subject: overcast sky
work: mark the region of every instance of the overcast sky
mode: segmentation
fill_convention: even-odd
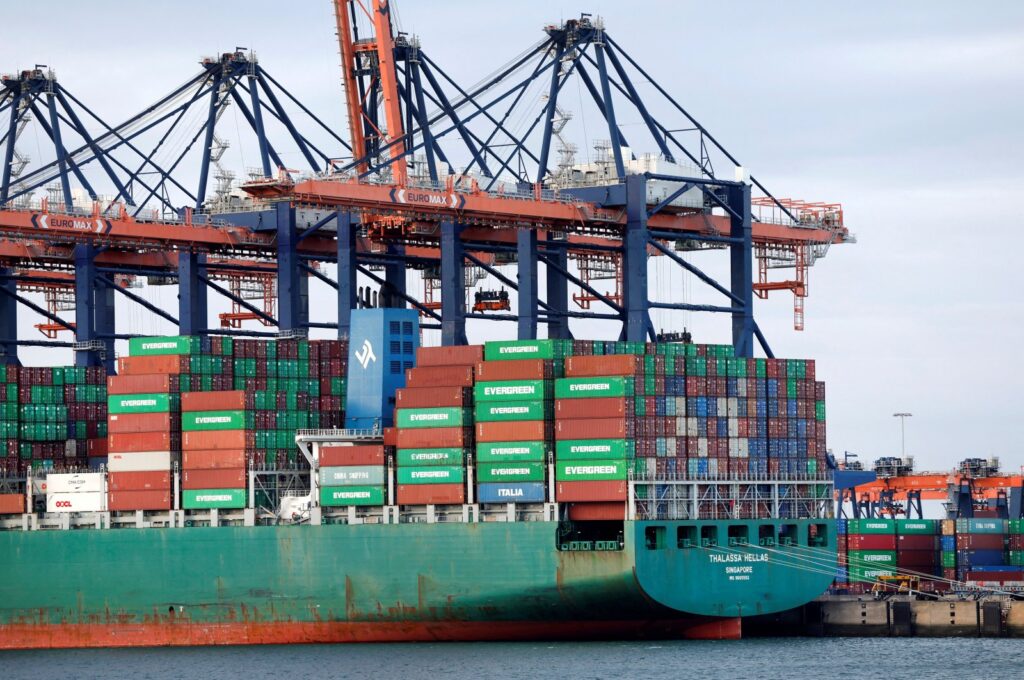
[[[782,293],[757,306],[759,321],[778,355],[818,359],[818,375],[828,383],[829,446],[839,453],[849,450],[868,460],[899,452],[899,429],[893,412],[908,411],[907,448],[922,469],[943,468],[966,456],[1000,456],[1005,470],[1024,464],[1020,350],[1024,343],[1024,274],[1016,260],[1024,147],[1024,4],[1016,3],[767,3],[625,2],[397,0],[401,30],[419,35],[427,52],[459,82],[471,84],[542,37],[541,26],[588,12],[604,16],[609,33],[777,195],[843,202],[846,222],[860,242],[835,248],[811,273],[805,332],[792,331],[792,297]],[[193,1],[53,0],[46,3],[3,2],[4,24],[26,30],[5,30],[0,46],[0,72],[44,62],[55,69],[62,83],[112,122],[141,109],[195,72],[197,58],[242,46],[256,50],[264,67],[331,125],[345,126],[333,16],[329,1],[214,3]],[[685,319],[701,341],[727,342],[725,323],[694,316]],[[161,330],[137,311],[122,312],[120,332]],[[161,304],[175,306],[173,290],[152,293]],[[24,352],[29,361],[44,362],[55,353]],[[22,315],[23,335],[35,320]]]

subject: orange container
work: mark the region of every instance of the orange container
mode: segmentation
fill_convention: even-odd
[[[246,409],[246,396],[244,391],[186,392],[181,394],[181,408],[183,412],[207,411],[242,410]]]
[[[145,490],[143,491],[112,491],[108,493],[107,504],[109,511],[155,510],[171,510],[171,490]]]
[[[618,376],[631,376],[636,374],[643,364],[643,357],[635,355],[597,355],[595,356],[576,356],[568,357],[565,361],[565,371],[566,377],[595,377]]]
[[[556,487],[556,498],[558,502],[602,502],[625,501],[627,497],[627,481],[577,481],[575,482],[557,482]]]
[[[385,455],[384,446],[362,445],[360,446],[321,446],[320,451],[320,457],[319,462],[321,467],[340,466],[354,466],[385,465]]]
[[[173,450],[172,441],[172,434],[168,432],[148,432],[146,433],[136,433],[124,434],[120,433],[108,434],[107,440],[108,444],[108,452],[144,452]],[[179,440],[176,434],[173,438],[174,444]]]
[[[153,432],[168,433],[172,432],[172,417],[170,413],[144,413],[140,414],[109,414],[107,422],[108,434],[119,434]],[[175,418],[175,429],[180,428],[180,422]]]
[[[397,429],[393,427],[383,428],[383,441],[385,446],[392,447],[397,446]]]
[[[398,485],[396,498],[398,505],[454,504],[460,504],[465,502],[465,487],[461,484],[424,484]]]
[[[472,405],[472,393],[470,389],[463,387],[423,387],[421,388],[401,388],[396,391],[396,408],[403,408],[462,407]]]
[[[617,418],[625,416],[627,411],[627,398],[615,397],[603,397],[601,398],[575,399],[559,399],[555,401],[555,419]]]
[[[246,430],[226,430],[224,431],[190,431],[182,433],[182,450],[245,449],[247,443]]]
[[[108,376],[107,381],[107,390],[109,395],[138,394],[167,393],[171,391],[171,376],[165,373],[163,374],[133,375],[124,375]]]
[[[424,367],[447,366],[471,366],[483,359],[484,349],[482,345],[465,345],[461,346],[419,347],[416,354],[417,366]]]
[[[472,430],[455,427],[446,427],[444,428],[396,428],[395,445],[399,448],[431,448],[435,447],[460,448],[468,446],[472,440]]]
[[[187,490],[202,489],[230,489],[247,488],[246,470],[242,468],[227,468],[225,469],[187,469],[182,472],[181,479],[182,488]]]
[[[574,503],[570,505],[568,510],[569,518],[574,521],[613,521],[626,519],[626,504],[622,502],[587,502],[585,503]]]
[[[21,514],[25,513],[26,503],[26,498],[24,494],[0,494],[0,514]]]
[[[463,366],[439,366],[414,368],[406,370],[406,387],[418,388],[423,387],[433,388],[438,387],[471,387],[474,383],[474,369],[472,364]]]
[[[108,472],[108,488],[109,492],[120,491],[145,491],[150,490],[171,491],[171,475],[170,471],[141,471],[137,472]]]
[[[475,427],[476,441],[483,442],[530,441],[550,439],[550,421],[507,421],[505,422],[485,422],[477,423]]]
[[[620,439],[627,438],[629,432],[625,418],[591,418],[587,419],[556,420],[555,439]]]
[[[546,368],[544,359],[523,359],[521,360],[499,361],[481,361],[475,365],[476,380],[480,382],[505,381],[512,380],[540,380],[551,376],[545,375]]]
[[[183,369],[187,371],[189,358],[178,355],[155,355],[151,356],[124,357],[117,360],[117,372],[119,376],[161,374],[180,374]]]
[[[182,452],[182,469],[218,469],[245,468],[247,460],[245,449],[221,449],[217,450],[187,450]]]

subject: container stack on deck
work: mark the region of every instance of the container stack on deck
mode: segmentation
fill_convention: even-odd
[[[386,471],[386,448],[381,445],[357,445],[353,446],[322,446],[319,451],[319,463],[320,505],[327,507],[354,506],[379,506],[387,504]]]
[[[397,465],[396,504],[401,505],[458,504],[466,501],[466,466],[473,443],[473,421],[470,397],[474,383],[474,367],[482,357],[482,346],[420,348],[417,354],[417,367],[406,370],[406,386],[396,393],[395,434]]]
[[[245,507],[247,487],[246,446],[255,439],[251,435],[254,418],[244,391],[189,392],[182,395],[182,508],[187,509],[236,509]]]
[[[1000,519],[976,518],[976,519],[956,519],[957,551],[957,570],[958,580],[978,582],[1001,582],[1005,580],[1021,580],[1021,570],[1010,566],[1007,553],[1008,533],[1008,521]]]

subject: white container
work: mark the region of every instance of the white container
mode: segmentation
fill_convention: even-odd
[[[47,512],[52,513],[87,512],[99,512],[106,510],[106,494],[101,492],[90,492],[70,493],[48,492],[47,497]]]
[[[47,494],[56,493],[104,493],[103,485],[104,477],[103,473],[72,473],[70,474],[48,474],[44,481],[43,488]]]
[[[109,453],[107,461],[108,471],[115,472],[160,471],[167,471],[172,469],[173,464],[179,462],[179,456],[166,451],[159,452],[133,452]]]

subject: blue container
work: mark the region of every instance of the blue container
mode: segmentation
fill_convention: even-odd
[[[959,550],[957,553],[957,565],[972,570],[977,570],[977,567],[1005,565],[1005,552],[1002,550]]]
[[[951,552],[956,551],[956,536],[947,536],[945,535],[940,537],[940,547],[942,551]]]
[[[526,483],[482,483],[477,486],[477,500],[481,503],[541,503],[545,501],[545,484],[541,482],[528,482]]]
[[[843,566],[837,568],[835,582],[840,583],[846,584],[848,580],[848,572],[847,567]]]
[[[1015,570],[1016,568],[1005,565],[973,565],[969,570],[976,573],[995,572],[1000,572],[1010,570]]]
[[[836,519],[836,531],[837,535],[845,535],[847,532],[847,526],[848,520],[844,518]]]

